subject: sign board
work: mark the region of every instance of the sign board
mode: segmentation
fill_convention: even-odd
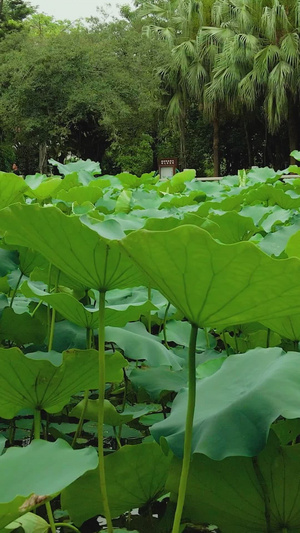
[[[164,180],[172,177],[176,173],[177,163],[177,158],[161,158],[163,159],[159,159],[158,164],[160,179],[164,179]]]

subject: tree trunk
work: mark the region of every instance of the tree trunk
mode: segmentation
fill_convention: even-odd
[[[216,115],[213,121],[213,152],[214,172],[214,176],[219,178],[220,174],[220,167],[219,146],[219,121]]]
[[[265,122],[265,140],[263,154],[263,165],[266,166],[268,165],[268,145],[269,139],[267,125]]]
[[[42,174],[47,173],[47,146],[45,142],[39,144],[39,172]]]
[[[244,127],[246,143],[247,148],[248,160],[248,165],[250,169],[252,167],[254,163],[253,158],[253,154],[251,142],[249,134],[249,131],[247,122],[244,122]]]
[[[290,98],[289,105],[288,125],[289,145],[289,150],[290,154],[293,150],[297,150],[299,148],[298,143],[298,118],[297,107],[294,101]],[[290,155],[290,165],[297,164],[297,161]]]
[[[181,117],[180,122],[180,162],[181,170],[183,170],[187,167],[186,154],[186,126],[185,115]]]

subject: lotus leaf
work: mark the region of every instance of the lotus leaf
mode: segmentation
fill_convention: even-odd
[[[141,276],[134,265],[125,255],[121,254],[117,243],[108,244],[105,240],[100,238],[96,233],[81,223],[77,217],[64,215],[60,210],[52,206],[42,208],[37,205],[26,205],[16,204],[10,208],[2,210],[0,220],[0,230],[5,236],[5,241],[11,244],[26,246],[40,252],[51,263],[68,275],[83,284],[102,291],[117,288],[121,288],[141,284]],[[42,226],[43,232],[39,231]]]
[[[111,327],[109,326],[105,328],[106,341],[114,342],[123,350],[126,357],[135,360],[144,360],[151,366],[158,366],[165,365],[171,367],[175,370],[180,370],[180,361],[171,350],[169,350],[162,345],[157,337],[148,333],[142,323],[137,322],[128,324],[123,328]]]
[[[21,176],[17,176],[12,173],[8,173],[0,172],[0,209],[8,206],[16,202],[24,202],[23,193],[29,188]]]
[[[79,477],[89,470],[96,468],[98,460],[96,451],[92,447],[81,450],[73,450],[64,440],[58,440],[54,443],[38,440],[23,448],[10,448],[0,459],[1,480],[0,485],[0,528],[2,528],[17,518],[64,489]]]
[[[25,408],[36,409],[43,409],[51,413],[60,411],[68,402],[72,394],[88,388],[97,388],[98,384],[97,370],[98,366],[98,353],[94,350],[85,350],[81,351],[71,350],[64,353],[61,365],[56,366],[47,360],[34,360],[27,357],[17,348],[6,349],[0,348],[1,373],[0,378],[1,395],[0,400],[0,416],[4,418],[12,418],[17,415],[20,410]]]
[[[300,392],[299,388],[300,370],[300,354],[295,352],[283,353],[279,347],[266,349],[258,348],[244,353],[229,356],[218,371],[197,383],[196,404],[194,420],[192,449],[194,453],[203,453],[212,459],[219,460],[232,455],[249,456],[257,455],[263,448],[267,440],[270,424],[280,415],[289,418],[297,418],[300,414]],[[187,389],[182,389],[174,400],[170,416],[165,420],[153,426],[151,432],[157,441],[164,436],[175,455],[182,456],[187,406]]]
[[[133,406],[126,406],[122,412],[118,412],[114,406],[108,400],[104,400],[104,424],[115,426],[120,426],[149,413],[161,410],[161,406],[156,404],[136,404]],[[99,400],[88,400],[85,412],[85,419],[97,422],[98,420],[99,404]],[[84,404],[82,400],[71,410],[70,416],[80,418]]]
[[[124,446],[116,452],[105,457],[105,465],[107,489],[111,512],[113,517],[117,517],[121,514],[144,505],[164,493],[164,488],[171,457],[165,456],[160,447],[155,443],[146,443],[133,446]],[[78,525],[89,518],[103,513],[103,508],[99,496],[100,491],[99,486],[98,471],[93,471],[82,476],[79,480],[68,487],[62,494],[62,504],[69,512],[72,520]]]
[[[81,327],[97,329],[99,321],[99,310],[91,307],[86,307],[70,294],[66,293],[48,293],[39,289],[39,287],[32,283],[25,282],[22,286],[22,292],[28,297],[36,297],[50,305],[55,309],[65,318]],[[147,301],[142,304],[127,305],[111,307],[106,307],[105,318],[105,324],[108,325],[121,327],[125,326],[128,322],[138,320],[141,315],[146,315],[152,310],[157,308],[151,302]],[[0,332],[1,330],[1,320],[0,322]]]
[[[223,326],[280,317],[300,311],[300,287],[293,281],[300,276],[300,262],[296,259],[275,260],[265,254],[249,241],[229,245],[219,244],[203,229],[192,226],[182,226],[168,231],[155,231],[139,230],[128,235],[120,244],[149,278],[153,286],[159,289],[166,298],[181,311],[190,322],[201,327]]]
[[[300,445],[290,446],[281,446],[275,434],[271,432],[266,448],[254,459],[243,457],[233,457],[218,461],[211,460],[203,455],[194,454],[189,476],[184,513],[186,520],[196,523],[216,523],[223,533],[274,533],[282,531],[297,532],[300,527],[299,513],[300,497],[299,485],[300,465]],[[169,473],[167,488],[176,494],[181,468],[181,460],[174,458]],[[267,507],[265,501],[269,501]]]

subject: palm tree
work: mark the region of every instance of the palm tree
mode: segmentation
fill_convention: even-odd
[[[271,7],[265,7],[262,11],[260,23],[260,50],[255,54],[253,67],[240,83],[240,92],[243,100],[251,110],[255,101],[263,94],[265,112],[270,133],[275,132],[283,122],[287,121],[288,125],[290,152],[298,147],[298,119],[299,97],[298,81],[300,73],[299,67],[300,53],[299,25],[300,19],[300,1],[288,2],[281,3],[277,0],[273,0]]]
[[[298,84],[300,47],[299,34],[300,0],[279,2],[279,0],[271,0],[271,6],[260,0],[216,0],[213,11],[217,28],[206,28],[207,35],[218,35],[223,42],[223,48],[216,59],[212,81],[206,90],[205,99],[212,110],[220,102],[229,112],[242,113],[246,117],[245,107],[252,113],[262,102],[264,110],[267,127],[271,133],[275,133],[284,121],[288,123],[290,151],[298,147],[298,130],[297,119],[299,100]]]
[[[173,0],[169,2],[164,2],[160,5],[156,4],[146,4],[140,12],[141,16],[153,15],[154,23],[147,24],[144,28],[145,35],[164,40],[169,48],[169,59],[167,63],[158,68],[157,72],[161,79],[164,90],[169,96],[166,118],[178,128],[180,139],[180,161],[182,168],[186,167],[186,133],[187,113],[191,97],[199,94],[199,90],[206,83],[208,74],[201,61],[194,61],[198,54],[199,42],[197,38],[198,33],[203,24],[203,5],[201,0]]]
[[[223,116],[239,115],[243,117],[244,126],[248,149],[249,166],[252,162],[251,144],[249,138],[248,132],[247,115],[239,97],[239,83],[252,67],[254,57],[259,48],[259,41],[257,34],[256,0],[250,0],[246,2],[242,0],[237,0],[233,2],[226,0],[218,0],[213,4],[212,13],[212,26],[202,28],[203,38],[206,48],[210,42],[218,42],[218,50],[214,62],[210,82],[205,86],[203,102],[206,114],[210,117],[214,125],[214,140],[215,164],[218,151],[218,133],[221,109]]]

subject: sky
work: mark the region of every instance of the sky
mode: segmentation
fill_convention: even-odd
[[[104,9],[112,16],[118,16],[118,5],[131,4],[131,0],[111,0],[108,2],[101,0],[31,0],[30,2],[32,6],[37,6],[38,12],[42,12],[48,15],[52,15],[57,19],[65,19],[74,20],[82,17],[84,18],[97,15],[97,6]]]

